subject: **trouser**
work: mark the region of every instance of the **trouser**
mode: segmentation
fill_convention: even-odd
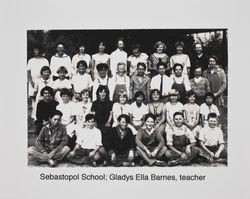
[[[149,157],[147,153],[144,150],[137,146],[138,147],[136,147],[140,155],[145,161],[148,165],[153,165],[156,160],[158,160],[166,153],[167,149],[165,146],[163,147],[159,150],[154,158],[153,157]],[[149,150],[152,152],[155,148],[153,148]]]
[[[73,157],[72,157],[68,155],[67,158],[70,162],[80,165],[85,164],[91,163],[91,162],[100,160],[101,159],[105,159],[107,158],[107,154],[104,148],[102,147],[100,147],[93,158],[89,157],[89,153],[95,149],[84,149],[82,148],[76,151],[76,155]]]
[[[115,155],[118,163],[119,162],[133,162],[135,158],[135,154],[133,149],[133,152],[134,153],[130,153],[131,150],[132,152],[132,149],[128,150],[123,152],[125,153],[120,153],[113,151],[115,150],[110,150],[108,153],[109,159],[111,159],[111,157],[114,153]]]
[[[200,148],[199,149],[199,155],[209,160],[210,158],[209,154],[204,150]],[[219,147],[220,146],[206,146],[207,149],[214,153],[216,153],[218,151]],[[227,150],[224,148],[221,153],[219,158],[227,159]]]
[[[165,154],[167,159],[171,161],[172,160],[179,160],[180,164],[189,164],[192,160],[192,159],[198,155],[199,151],[198,147],[193,146],[189,149],[191,149],[191,153],[190,155],[186,154],[188,158],[186,160],[182,160],[180,157],[180,155],[176,153],[177,152],[171,150],[167,150]],[[184,154],[185,152],[185,147],[183,147],[183,150],[181,150]]]
[[[30,158],[31,159],[38,160],[36,161],[43,162],[47,162],[49,161],[45,159],[43,155],[43,152],[39,149],[36,147],[32,146],[28,148],[28,154]],[[63,159],[65,156],[70,150],[71,149],[67,146],[64,146],[64,147],[56,152],[52,158],[52,160],[58,161]]]

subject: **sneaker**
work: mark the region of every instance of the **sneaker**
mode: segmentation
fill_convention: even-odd
[[[166,166],[166,163],[163,161],[157,160],[153,163],[157,166]]]

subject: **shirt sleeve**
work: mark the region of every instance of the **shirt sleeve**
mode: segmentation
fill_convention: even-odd
[[[221,83],[222,83],[220,87],[220,88],[217,93],[219,94],[217,95],[221,95],[226,88],[227,85],[225,84],[227,84],[226,77],[224,70],[220,69],[219,74],[219,75],[221,79]]]
[[[192,143],[196,143],[196,140],[190,129],[189,130],[186,126],[186,133],[188,138],[191,144]]]
[[[221,129],[219,129],[218,136],[219,140],[219,144],[224,144],[225,142],[223,137],[223,133]]]
[[[185,64],[187,68],[190,68],[191,65],[189,56],[187,55],[185,56],[187,56]]]
[[[96,129],[97,130],[96,133],[96,147],[101,146],[102,146],[101,134],[100,130]]]
[[[172,147],[173,143],[173,137],[172,139],[173,134],[173,130],[168,126],[165,128],[166,136],[167,145],[171,145]]]
[[[191,90],[191,86],[189,81],[188,76],[184,76],[184,83],[186,91],[190,91]]]
[[[198,139],[201,141],[205,142],[205,139],[204,128],[202,128],[199,133]]]

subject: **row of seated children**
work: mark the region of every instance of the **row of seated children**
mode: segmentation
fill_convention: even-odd
[[[91,114],[87,114],[85,118],[86,122],[86,127],[81,129],[77,134],[76,144],[72,150],[68,145],[68,138],[65,126],[60,123],[62,115],[61,111],[55,110],[50,115],[48,124],[43,127],[36,141],[36,144],[28,149],[29,160],[40,162],[47,162],[51,167],[56,166],[57,162],[64,158],[65,160],[79,165],[88,164],[96,167],[99,162],[103,166],[109,164],[117,166],[135,166],[135,162],[139,160],[141,166],[145,164],[152,166],[164,166],[187,165],[192,163],[192,161],[198,157],[203,158],[201,161],[212,163],[216,162],[227,163],[227,154],[225,148],[225,144],[222,131],[218,126],[218,121],[216,113],[208,113],[208,125],[199,130],[197,139],[193,134],[189,128],[184,123],[184,114],[181,112],[174,112],[174,125],[165,127],[165,136],[160,132],[155,129],[155,121],[156,117],[152,114],[146,114],[144,126],[139,129],[137,134],[134,138],[132,131],[128,126],[129,122],[129,117],[123,114],[118,117],[118,125],[108,130],[108,135],[104,139],[100,130],[95,127],[95,115]]]

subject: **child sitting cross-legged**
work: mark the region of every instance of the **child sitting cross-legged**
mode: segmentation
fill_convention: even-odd
[[[95,127],[95,116],[92,114],[87,114],[85,118],[86,122],[86,127],[78,130],[77,135],[76,144],[73,150],[68,154],[67,158],[70,162],[81,165],[82,164],[91,164],[92,166],[96,166],[96,161],[97,161],[106,156],[106,154],[105,150],[102,146],[102,142],[101,131]]]
[[[199,137],[198,137],[201,148],[200,153],[201,156],[205,157],[208,163],[212,163],[216,162],[223,163],[227,164],[227,154],[224,146],[225,142],[223,138],[223,134],[222,130],[218,127],[218,121],[217,114],[215,113],[209,113],[208,116],[208,126],[206,126],[200,130]]]
[[[169,160],[168,165],[169,166],[174,166],[180,164],[185,165],[190,164],[193,158],[197,155],[199,151],[197,147],[195,147],[196,143],[195,137],[194,136],[190,129],[184,125],[184,114],[181,112],[175,112],[174,115],[174,126],[167,126],[166,129],[166,135],[167,145],[170,150],[167,150],[165,154],[168,160]]]

